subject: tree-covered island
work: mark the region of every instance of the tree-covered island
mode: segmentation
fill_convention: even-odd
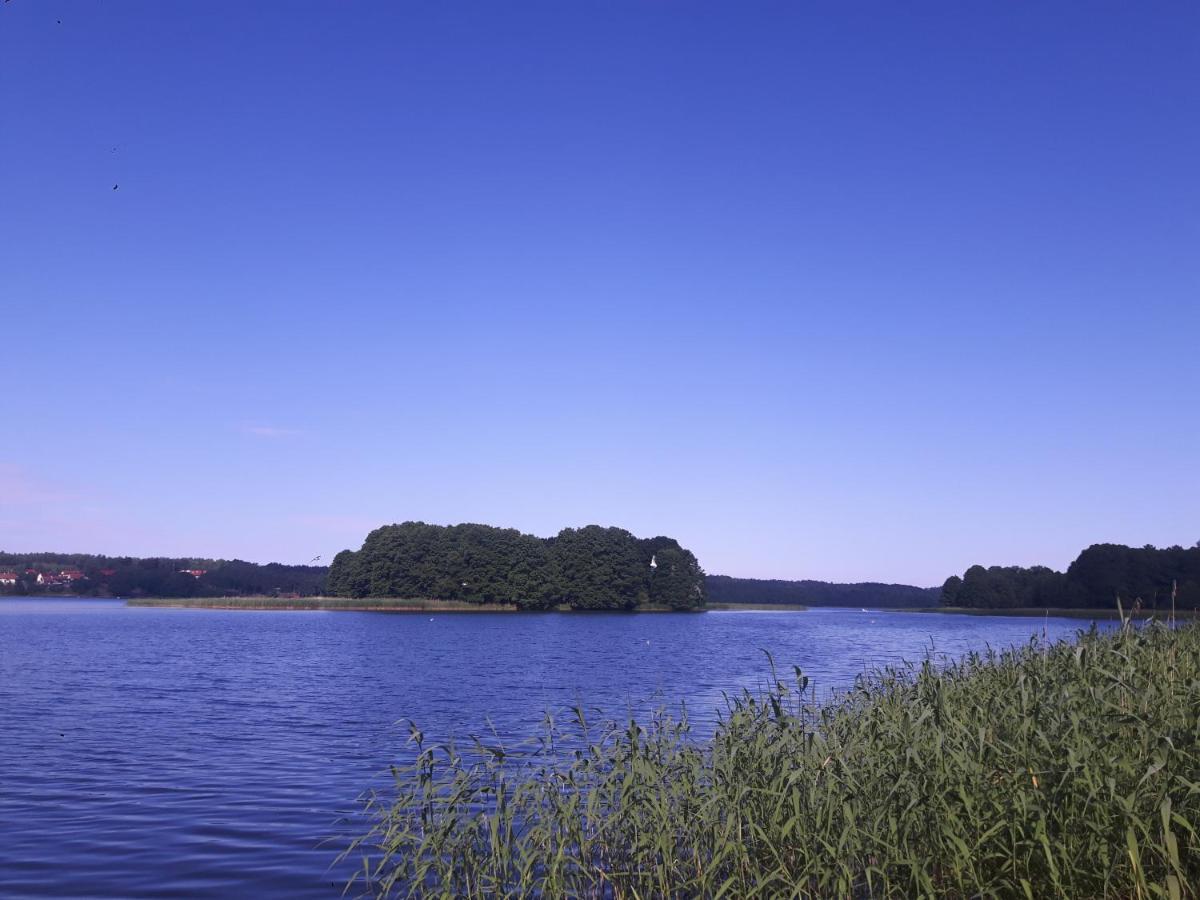
[[[335,557],[328,573],[327,590],[332,596],[425,598],[484,604],[514,604],[522,609],[550,609],[563,606],[578,610],[631,609],[648,606],[682,610],[702,609],[705,603],[705,576],[694,554],[669,537],[638,538],[622,528],[595,526],[564,529],[551,538],[541,538],[511,529],[475,524],[444,526],[409,522],[384,526],[370,532],[359,551],[344,550]]]

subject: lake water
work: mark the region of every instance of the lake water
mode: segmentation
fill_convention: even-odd
[[[351,827],[338,821],[355,811],[358,794],[382,783],[388,763],[406,756],[407,727],[396,722],[412,718],[433,738],[484,732],[488,719],[506,741],[535,733],[544,711],[579,701],[617,717],[648,704],[685,702],[701,730],[710,729],[724,692],[763,684],[767,669],[762,649],[771,650],[782,672],[799,664],[824,691],[846,687],[869,665],[921,658],[930,648],[955,657],[969,649],[1020,644],[1045,627],[1051,638],[1069,637],[1085,622],[830,609],[801,612],[713,612],[697,615],[635,614],[398,614],[330,612],[263,612],[126,608],[118,601],[0,599],[0,896],[337,897],[349,872],[329,867]]]

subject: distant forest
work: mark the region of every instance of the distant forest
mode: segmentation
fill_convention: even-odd
[[[941,589],[869,582],[861,583],[836,583],[808,580],[793,581],[783,580],[764,580],[715,575],[708,575],[705,580],[708,599],[711,603],[752,604],[792,604],[808,606],[837,606],[886,608],[913,607],[929,607],[937,605]]]
[[[409,522],[372,531],[360,551],[342,551],[331,568],[199,558],[145,558],[56,553],[0,553],[0,595],[62,594],[105,597],[316,596],[427,598],[473,602],[511,603],[522,608],[626,609],[648,604],[680,609],[702,608],[706,602],[892,608],[944,606],[975,608],[1110,608],[1119,597],[1128,609],[1137,600],[1147,610],[1168,610],[1174,583],[1178,609],[1200,609],[1200,546],[1162,548],[1099,544],[1086,548],[1064,573],[1044,567],[971,566],[962,576],[950,576],[940,589],[877,583],[840,584],[817,581],[763,580],[704,574],[695,556],[669,537],[639,539],[623,529],[594,526],[563,531],[548,539],[483,525],[438,526]]]
[[[1176,589],[1177,608],[1200,608],[1200,545],[1189,548],[1176,546],[1160,549],[1147,545],[1139,549],[1115,544],[1095,544],[1083,551],[1064,573],[1040,566],[1030,567],[971,566],[963,575],[948,577],[941,590],[941,601],[944,606],[979,608],[1114,608],[1119,597],[1126,610],[1139,601],[1144,609],[1165,610],[1170,608],[1173,585]]]
[[[243,561],[194,558],[153,558],[113,557],[85,554],[41,553],[0,553],[0,594],[23,595],[62,593],[91,596],[146,597],[175,597],[261,595],[318,595],[324,592],[327,567],[287,565],[274,563],[262,565]]]
[[[360,550],[339,552],[330,567],[327,590],[335,596],[421,598],[479,603],[509,603],[524,609],[546,609],[564,605],[573,609],[630,609],[647,604],[683,610],[704,607],[704,575],[695,556],[670,537],[639,539],[623,529],[594,526],[565,530],[545,539],[514,530],[475,524],[444,526],[407,522],[372,530]]]

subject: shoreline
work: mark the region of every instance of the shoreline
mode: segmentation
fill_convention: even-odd
[[[126,598],[123,603],[130,607],[261,611],[330,611],[375,612],[497,612],[512,613],[521,610],[514,604],[476,604],[461,602],[414,599],[321,597],[281,598],[259,597],[198,597],[194,598]]]
[[[1029,607],[1007,608],[931,607],[908,609],[902,611],[959,615],[1012,617],[1036,617],[1067,618],[1090,620],[1119,620],[1121,615],[1116,608],[1043,608]],[[1125,617],[1139,620],[1148,619],[1152,617],[1165,620],[1171,616],[1171,610],[1141,610],[1135,615],[1126,610]],[[1174,614],[1176,618],[1196,619],[1200,612],[1193,609],[1177,609]]]
[[[199,597],[195,598],[125,598],[123,602],[129,607],[261,611],[331,611],[421,613],[436,611],[450,613],[547,613],[560,612],[583,613],[702,613],[712,611],[807,611],[809,607],[796,604],[737,604],[717,603],[695,610],[676,610],[669,607],[647,604],[628,609],[576,609],[563,605],[542,609],[523,609],[513,604],[485,604],[427,599],[314,597],[302,598],[235,597]]]
[[[34,595],[38,598],[118,600],[130,607],[176,609],[204,609],[238,611],[332,611],[410,613],[546,613],[551,612],[620,613],[791,612],[803,612],[815,609],[842,609],[854,611],[857,607],[807,606],[801,604],[712,602],[699,609],[676,610],[665,606],[646,605],[627,609],[576,609],[563,605],[542,609],[524,609],[513,603],[477,603],[410,598],[355,598],[322,596],[291,598],[278,598],[254,596],[223,597],[155,598],[90,597],[57,595]],[[1121,615],[1116,608],[1064,608],[881,607],[868,609],[872,613],[907,612],[984,617],[1064,618],[1084,621],[1119,620]],[[1135,615],[1125,611],[1126,617],[1141,621],[1153,618],[1165,620],[1171,616],[1171,610],[1141,610]],[[1174,614],[1177,619],[1190,620],[1200,618],[1200,609],[1177,609]]]
[[[715,602],[707,604],[703,611],[807,611],[811,608],[802,604],[782,603],[739,603]]]
[[[198,597],[194,598],[124,598],[124,604],[129,607],[253,611],[331,611],[409,613],[539,613],[556,612],[601,613],[605,612],[640,613],[701,612],[705,610],[675,610],[665,606],[645,605],[629,609],[573,609],[564,605],[546,609],[523,609],[515,604],[473,603],[462,601],[443,601],[430,599],[386,598],[305,597],[299,598],[241,597]]]

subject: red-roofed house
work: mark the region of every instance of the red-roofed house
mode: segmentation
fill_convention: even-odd
[[[15,584],[18,578],[18,573],[11,571],[0,571],[0,585],[11,585]]]
[[[195,569],[185,569],[183,570],[179,570],[181,573],[188,574],[192,576],[197,579],[206,574],[207,570]]]

